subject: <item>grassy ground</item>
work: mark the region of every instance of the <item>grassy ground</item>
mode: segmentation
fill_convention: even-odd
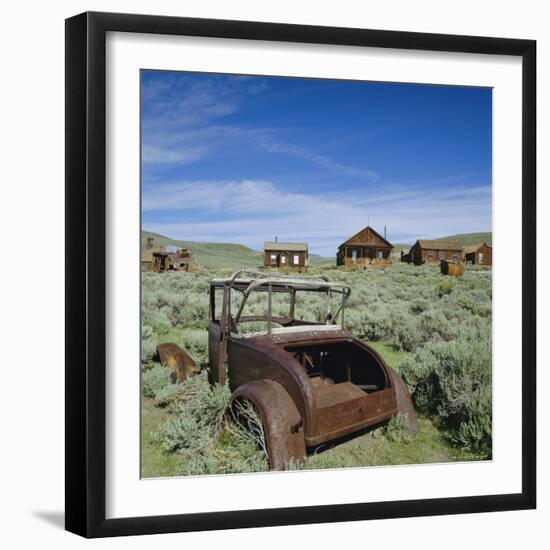
[[[339,441],[336,445],[321,447],[310,453],[300,468],[304,470],[315,469],[431,463],[478,460],[483,457],[452,446],[446,438],[444,433],[437,428],[435,419],[419,417],[420,432],[413,437],[405,437],[401,434],[395,435],[384,427],[372,429],[345,441]],[[166,410],[156,407],[152,399],[144,397],[142,401],[142,478],[172,476],[183,466],[182,459],[178,454],[166,452],[160,442],[156,441],[155,434],[162,430],[164,424],[170,415]],[[401,361],[408,352],[398,351],[383,343],[375,342],[373,346],[393,368],[398,369]]]
[[[159,431],[170,415],[166,410],[155,406],[153,400],[147,397],[142,397],[141,452],[141,477],[145,478],[173,476],[180,460],[177,454],[164,452],[161,442],[153,442],[152,435]]]
[[[401,373],[413,395],[420,418],[421,432],[410,441],[398,431],[381,427],[359,435],[332,448],[323,447],[298,466],[305,469],[371,466],[487,459],[490,455],[491,368],[490,361],[492,275],[490,271],[468,271],[458,280],[442,276],[434,266],[419,267],[397,263],[388,268],[360,271],[332,268],[312,267],[311,274],[326,273],[331,280],[343,282],[353,289],[346,310],[346,328],[380,353],[389,365]],[[144,477],[259,471],[266,470],[265,460],[242,441],[233,439],[225,428],[213,432],[203,423],[204,413],[224,404],[230,395],[211,395],[211,386],[206,382],[194,386],[194,396],[187,400],[185,387],[177,388],[170,385],[155,356],[155,348],[160,342],[174,341],[204,367],[208,356],[207,316],[208,308],[208,285],[211,278],[228,275],[228,269],[193,273],[142,274],[142,373],[149,382],[143,403],[142,464]],[[297,310],[298,318],[323,321],[326,306],[325,299],[315,300],[301,296]],[[248,314],[265,313],[265,296],[251,296]],[[274,310],[288,311],[288,304],[274,302]]]
[[[433,463],[479,460],[479,456],[474,453],[452,447],[446,440],[444,436],[431,419],[419,417],[420,432],[411,438],[394,438],[382,428],[371,430],[364,434],[312,455],[308,456],[305,463],[300,469],[315,469],[376,466]]]
[[[402,350],[398,350],[391,346],[383,342],[374,342],[369,342],[369,345],[377,351],[383,357],[387,364],[395,370],[399,372],[399,367],[401,362],[409,353]]]

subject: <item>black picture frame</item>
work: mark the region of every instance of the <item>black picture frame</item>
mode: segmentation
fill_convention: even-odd
[[[105,13],[84,13],[66,20],[66,530],[87,537],[98,537],[300,524],[528,509],[536,507],[536,134],[536,41],[530,40],[448,35],[204,19]],[[520,493],[495,495],[269,509],[106,519],[106,440],[106,378],[105,363],[106,341],[106,209],[106,119],[105,101],[106,79],[106,35],[108,31],[281,41],[286,42],[345,45],[518,56],[522,59],[523,82],[522,159],[522,347],[522,489]]]

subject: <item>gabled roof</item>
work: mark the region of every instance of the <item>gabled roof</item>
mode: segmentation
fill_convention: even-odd
[[[286,242],[282,242],[266,241],[264,244],[264,251],[300,251],[307,252],[308,248],[307,243],[296,242],[292,243]]]
[[[368,224],[366,227],[362,229],[340,245],[339,248],[347,244],[353,244],[357,246],[374,246],[381,244],[393,248],[393,245],[376,231]],[[363,240],[358,239],[363,233],[367,233],[369,232],[375,236],[380,242],[366,240],[362,241]]]
[[[464,251],[465,254],[468,254],[476,252],[480,247],[484,245],[489,248],[493,248],[489,245],[488,244],[484,242],[482,243],[481,243],[464,247],[463,251]]]
[[[446,250],[457,250],[462,251],[462,247],[458,241],[437,240],[420,239],[416,242],[418,242],[421,248],[425,249]]]

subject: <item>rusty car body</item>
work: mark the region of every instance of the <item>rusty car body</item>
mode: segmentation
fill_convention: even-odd
[[[283,276],[245,271],[239,271],[229,278],[211,280],[210,285],[209,330],[209,364],[213,381],[220,384],[228,382],[232,391],[232,401],[249,400],[260,415],[271,469],[283,469],[291,460],[298,461],[305,456],[306,450],[381,423],[400,413],[408,420],[408,429],[414,432],[418,430],[417,418],[407,389],[401,378],[372,347],[354,337],[345,327],[345,306],[351,294],[351,288],[322,276]],[[317,311],[322,304],[321,320],[305,320],[298,315],[297,307],[313,294],[318,297]],[[247,315],[247,304],[253,300],[255,310],[259,306],[258,295],[265,301],[265,313]],[[265,324],[264,330],[252,332],[245,330],[248,324]],[[281,315],[281,306],[289,309]],[[273,309],[276,300],[280,311]]]

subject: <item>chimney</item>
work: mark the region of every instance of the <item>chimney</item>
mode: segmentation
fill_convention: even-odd
[[[278,238],[276,235],[275,237],[275,241],[277,244],[278,240]]]
[[[154,239],[152,237],[148,237],[147,239],[147,243],[146,247],[147,249],[151,249],[153,247],[153,243]]]
[[[386,225],[384,225],[384,239],[386,239]]]

